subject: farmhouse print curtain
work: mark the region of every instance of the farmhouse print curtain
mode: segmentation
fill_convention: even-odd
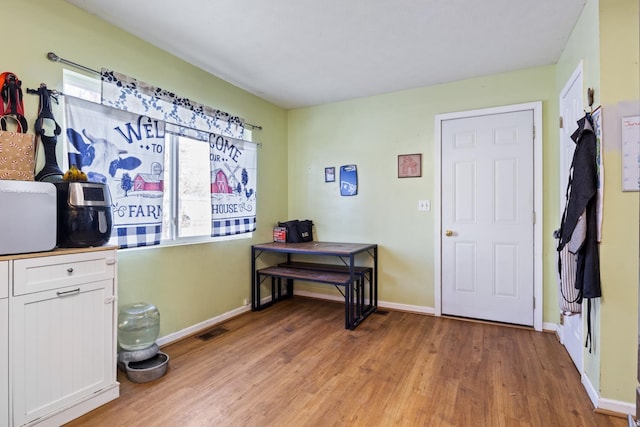
[[[162,121],[105,106],[80,99],[67,96],[65,105],[69,159],[69,165],[75,165],[87,174],[90,181],[108,184],[113,204],[112,208],[113,224],[110,243],[119,245],[123,248],[160,244],[161,235],[163,195],[164,140],[165,127]]]
[[[211,132],[243,140],[244,134],[244,121],[238,117],[232,116],[225,112],[197,103],[186,98],[182,98],[173,93],[112,70],[101,69],[102,91],[102,104],[123,110],[143,114],[155,119],[167,122],[167,131],[197,139],[207,141]]]
[[[250,142],[231,138],[220,135],[212,134],[209,140],[210,150],[211,192],[211,204],[212,220],[211,237],[239,234],[256,230],[256,214],[257,144]]]

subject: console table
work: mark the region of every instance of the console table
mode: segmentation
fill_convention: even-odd
[[[336,285],[339,289],[344,286],[345,308],[345,329],[353,329],[377,309],[377,284],[378,278],[377,255],[377,244],[341,243],[311,241],[313,242],[291,243],[270,242],[252,245],[252,311],[260,310],[282,299],[293,297],[293,280],[300,280]],[[286,263],[258,270],[256,268],[256,261],[263,252],[274,252],[286,255]],[[292,261],[292,256],[296,256],[296,260],[303,256],[321,256],[338,258],[343,264],[327,264],[297,263]],[[267,277],[272,277],[272,297],[270,302],[262,303],[260,299],[260,286]],[[366,268],[355,265],[356,254],[367,253],[372,259],[373,268]],[[286,280],[286,295],[281,294],[281,279]],[[274,284],[275,280],[279,281],[277,291]],[[368,282],[368,293],[365,285],[364,281]]]

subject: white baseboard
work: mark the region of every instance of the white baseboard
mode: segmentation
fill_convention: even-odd
[[[581,381],[594,407],[594,408],[598,408],[599,395],[597,390],[595,388],[586,374],[582,373],[581,377]]]
[[[251,306],[247,305],[234,309],[230,311],[214,317],[181,330],[162,337],[158,338],[156,342],[159,347],[172,343],[196,333],[202,330],[222,322],[228,319],[251,310]]]
[[[399,311],[403,311],[431,315],[435,315],[435,309],[432,307],[418,306],[405,304],[401,304],[381,301],[378,301],[378,308],[385,308]]]
[[[543,325],[543,331],[546,331],[555,332],[560,338],[561,334],[561,329],[558,324],[549,322],[544,322]]]
[[[598,409],[619,413],[624,414],[629,414],[635,416],[636,410],[635,403],[624,402],[605,398],[600,398],[599,401]]]
[[[344,302],[345,298],[340,295],[334,295],[323,293],[319,293],[302,290],[294,289],[294,295],[296,295],[313,298],[332,301],[340,302]]]
[[[626,402],[605,398],[600,397],[599,393],[595,388],[586,374],[582,373],[581,381],[595,409],[611,412],[622,414],[628,414],[635,415],[636,410],[635,403]]]
[[[429,307],[419,306],[378,301],[378,308],[385,308],[400,311],[414,312],[416,313],[433,315],[435,312],[435,308]],[[345,301],[343,296],[326,294],[294,289],[294,295],[309,297],[319,299],[341,302]]]

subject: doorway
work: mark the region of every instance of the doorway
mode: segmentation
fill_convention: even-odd
[[[566,204],[566,191],[575,144],[570,137],[577,127],[576,122],[584,115],[583,98],[583,67],[581,61],[565,85],[560,95],[560,112],[563,122],[560,131],[560,145],[559,149],[560,161],[559,181],[560,207],[559,218],[561,218],[562,212]],[[583,322],[581,312],[568,315],[561,313],[562,319],[559,335],[562,342],[581,375],[583,371]]]
[[[446,114],[436,116],[436,200],[440,205],[435,209],[436,241],[435,289],[436,315],[443,314],[531,326],[542,331],[542,245],[541,102],[531,103]]]

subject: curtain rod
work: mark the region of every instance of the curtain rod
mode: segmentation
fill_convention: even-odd
[[[101,72],[85,66],[68,60],[60,57],[53,52],[48,52],[47,57],[50,61],[55,62],[60,62],[94,74],[101,75]],[[257,129],[258,130],[263,130],[262,126],[256,125],[250,123],[244,122],[244,125],[249,127],[253,130]]]
[[[261,148],[263,144],[260,142],[243,139],[217,133],[205,130],[190,127],[169,122],[164,122],[166,127],[166,125],[193,131],[209,135],[218,135],[234,139],[245,142],[253,143]],[[72,98],[79,99],[86,101],[86,99],[78,98],[75,96],[70,95],[66,95],[62,92],[54,89],[48,89],[49,94],[53,98],[56,103],[58,103],[57,96],[64,96],[68,98]],[[26,88],[27,94],[37,95],[39,94],[38,90],[34,89]],[[105,107],[110,108],[116,108],[103,104],[98,104]],[[167,133],[175,134],[180,136],[180,134],[175,132],[168,131]],[[94,101],[87,101],[90,102]]]
[[[86,71],[92,73],[99,75],[102,74],[98,71],[85,66],[62,58],[58,56],[54,53],[52,52],[48,52],[47,57],[50,61],[55,62],[60,62]]]

